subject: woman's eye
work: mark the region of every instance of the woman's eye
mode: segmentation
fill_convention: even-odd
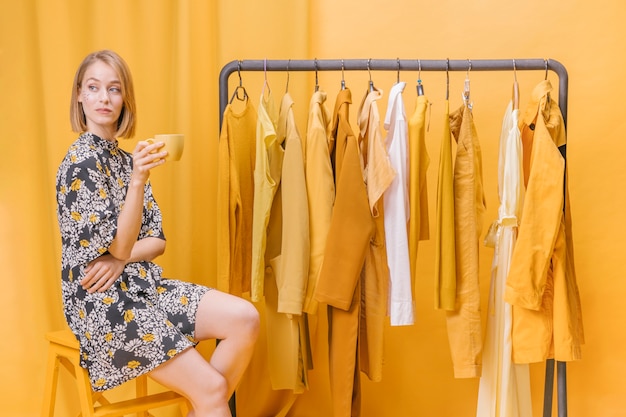
[[[121,93],[121,89],[118,87],[111,87],[109,90],[109,92],[117,94],[120,94]]]
[[[88,88],[88,90],[94,92],[92,91],[97,91],[97,87],[94,85],[90,85],[86,88]]]

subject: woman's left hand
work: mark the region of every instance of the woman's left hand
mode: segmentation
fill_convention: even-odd
[[[85,269],[85,277],[79,282],[88,293],[103,292],[110,288],[124,270],[125,262],[114,257],[110,254],[105,254],[90,262]]]

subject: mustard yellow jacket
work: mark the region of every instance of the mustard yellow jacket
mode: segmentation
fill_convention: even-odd
[[[567,191],[565,161],[558,148],[566,143],[565,127],[559,107],[550,95],[553,86],[545,79],[533,90],[531,101],[520,122],[525,156],[524,161],[526,192],[517,242],[513,254],[504,297],[513,307],[513,358],[516,363],[540,362],[550,357],[560,361],[578,360],[581,356],[581,346],[584,342],[581,305],[575,273],[571,232],[571,217]]]

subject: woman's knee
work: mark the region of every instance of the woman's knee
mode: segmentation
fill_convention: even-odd
[[[252,303],[245,300],[241,300],[243,301],[238,308],[236,313],[237,317],[237,321],[239,325],[239,329],[243,331],[249,335],[255,341],[259,332],[260,322],[259,313],[255,306]]]
[[[214,405],[219,404],[228,400],[229,387],[227,379],[216,369],[210,364],[194,349],[188,349],[153,370],[150,374],[152,378],[163,385],[180,393],[190,400],[194,404],[206,401]]]
[[[204,392],[204,396],[212,397],[219,402],[224,400],[228,401],[228,396],[229,388],[227,379],[220,373],[214,369],[202,380],[204,385],[201,391]]]

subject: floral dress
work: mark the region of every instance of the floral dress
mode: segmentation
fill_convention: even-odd
[[[83,133],[70,147],[57,172],[57,214],[62,240],[62,295],[65,318],[80,343],[81,365],[88,370],[92,386],[95,391],[107,390],[149,371],[198,342],[194,341],[195,318],[199,301],[209,288],[191,283],[161,278],[162,270],[156,263],[145,261],[128,263],[120,277],[107,291],[90,294],[79,285],[89,262],[106,253],[116,233],[117,222],[125,197],[132,170],[132,155],[118,147],[117,141],[108,141],[89,133]],[[161,212],[153,196],[149,181],[145,186],[142,223],[138,238],[154,237],[164,239]]]

